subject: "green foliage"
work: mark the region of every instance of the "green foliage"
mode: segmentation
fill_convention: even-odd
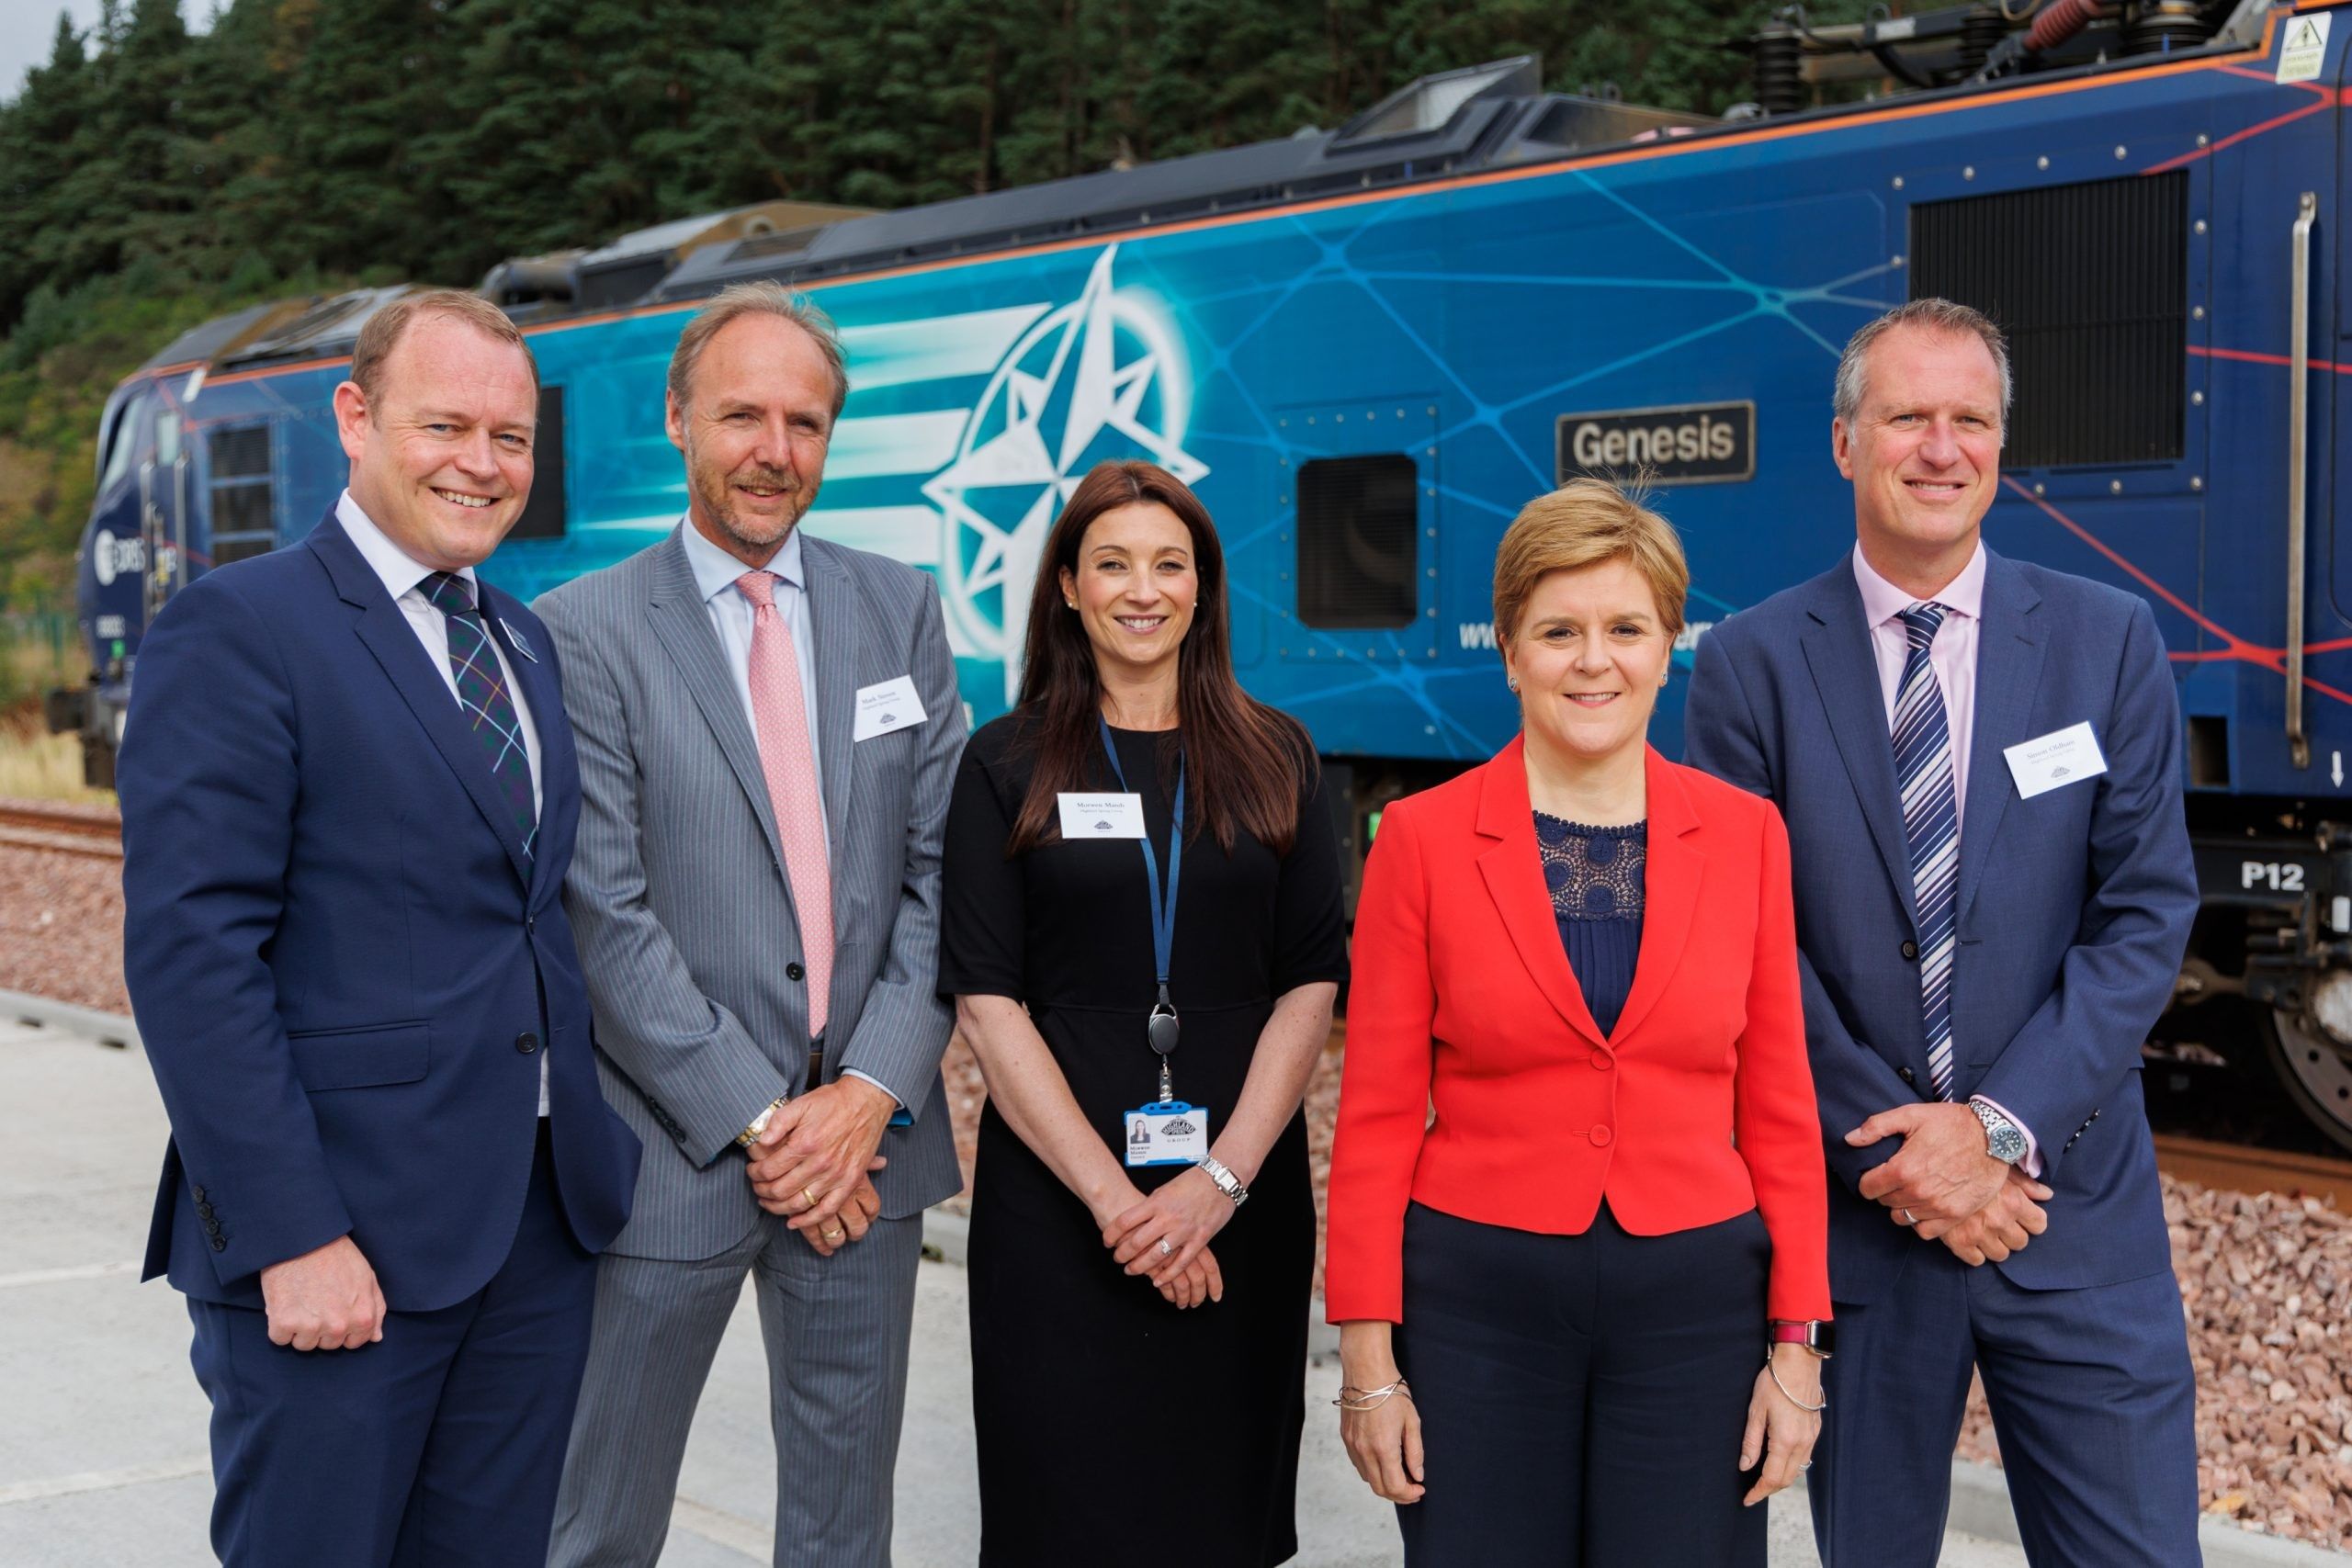
[[[1555,91],[1615,85],[1630,101],[1713,112],[1748,94],[1742,40],[1780,0],[224,0],[205,34],[189,33],[177,0],[108,0],[86,37],[61,15],[49,60],[0,110],[0,606],[55,602],[69,592],[71,551],[88,502],[97,417],[110,386],[176,332],[231,308],[333,279],[470,284],[500,258],[585,244],[682,215],[779,197],[895,208],[1335,126],[1418,74],[1536,51]],[[1827,0],[1816,18],[1859,14],[1862,0]]]

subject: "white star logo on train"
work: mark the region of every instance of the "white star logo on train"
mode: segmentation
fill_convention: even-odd
[[[1108,457],[1142,457],[1190,485],[1209,470],[1182,445],[1191,400],[1181,354],[1164,322],[1147,303],[1113,288],[1114,245],[1097,260],[1079,298],[1038,319],[1006,353],[967,420],[955,458],[922,486],[944,521],[941,570],[948,608],[974,653],[1005,661],[1007,701],[1015,692],[1029,594],[1053,518],[1093,464]]]

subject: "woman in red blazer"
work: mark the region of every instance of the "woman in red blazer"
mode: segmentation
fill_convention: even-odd
[[[1764,1499],[1804,1469],[1820,1422],[1819,1356],[1828,1349],[1825,1166],[1804,1044],[1785,829],[1772,805],[1657,756],[1645,736],[1681,623],[1688,571],[1669,525],[1611,485],[1581,479],[1527,506],[1503,538],[1495,576],[1495,626],[1523,733],[1484,766],[1386,808],[1367,865],[1355,931],[1346,1061],[1329,1185],[1327,1304],[1342,1331],[1343,1435],[1359,1472],[1395,1503],[1412,1568],[1505,1565],[1763,1565]]]

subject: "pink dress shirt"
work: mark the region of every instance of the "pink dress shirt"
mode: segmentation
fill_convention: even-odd
[[[1930,647],[1929,659],[1944,699],[1955,783],[1955,828],[1963,832],[1973,733],[1974,687],[1986,558],[1982,541],[1960,573],[1932,597],[1948,611]],[[1851,558],[1879,672],[1887,724],[1891,732],[1901,677],[1908,649],[1908,637],[1899,615],[1919,601],[1873,570],[1858,544]],[[2027,1155],[2021,1164],[2029,1174],[2039,1175],[2041,1163],[2033,1130],[1996,1103],[1981,1096],[1977,1098],[2018,1126],[2027,1139]]]

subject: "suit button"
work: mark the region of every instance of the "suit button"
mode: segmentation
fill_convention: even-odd
[[[1589,1135],[1595,1146],[1607,1147],[1611,1141],[1612,1135],[1611,1129],[1606,1124],[1591,1128]]]
[[[1901,944],[1901,956],[1907,961],[1916,961],[1918,956],[1918,948],[1915,941],[1905,940]]]
[[[1906,1085],[1916,1085],[1916,1075],[1913,1069],[1906,1066],[1897,1068],[1898,1075]]]
[[[517,1036],[514,1043],[515,1048],[520,1054],[528,1055],[534,1054],[539,1049],[540,1042],[536,1032],[526,1031]]]
[[[215,1212],[213,1207],[207,1202],[199,1201],[196,1206],[198,1213],[209,1222],[214,1217]]]
[[[799,962],[789,962],[785,971],[789,981],[797,982],[803,980],[806,972],[804,966]]]
[[[215,1234],[210,1239],[211,1248],[217,1252],[225,1251],[227,1242],[220,1236]]]
[[[204,1201],[207,1196],[205,1189],[199,1185],[191,1185],[191,1191],[194,1199],[199,1202]]]
[[[1613,1066],[1613,1056],[1606,1050],[1600,1050],[1595,1052],[1591,1059],[1592,1065],[1597,1070],[1608,1070]]]
[[[536,930],[536,923],[535,917],[526,914],[525,922],[526,933],[534,933]]]

